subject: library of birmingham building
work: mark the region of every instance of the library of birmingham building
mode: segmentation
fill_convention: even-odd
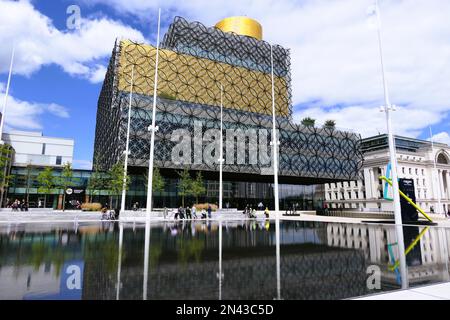
[[[156,112],[155,163],[165,180],[165,190],[155,194],[155,206],[177,207],[182,202],[177,191],[178,172],[187,167],[194,178],[200,170],[206,189],[205,195],[199,198],[201,202],[217,203],[219,188],[219,161],[221,117],[221,104],[223,108],[223,206],[242,208],[247,204],[255,205],[261,202],[270,208],[274,207],[273,192],[272,141],[272,64],[275,103],[277,136],[279,141],[279,178],[280,208],[285,208],[295,203],[303,210],[320,208],[324,199],[323,183],[356,180],[364,160],[360,148],[360,136],[354,133],[293,123],[289,50],[277,45],[273,46],[262,40],[262,27],[255,21],[245,17],[226,18],[213,27],[209,27],[177,17],[170,26],[163,39],[159,53]],[[126,147],[129,105],[131,110],[128,170],[132,179],[126,202],[129,208],[133,202],[145,203],[146,195],[145,177],[148,170],[155,71],[156,61],[156,47],[123,39],[115,44],[98,103],[94,156],[94,165],[105,171],[115,163],[123,161]]]

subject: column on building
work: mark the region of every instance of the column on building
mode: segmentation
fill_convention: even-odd
[[[447,199],[450,200],[450,172],[449,170],[445,171],[447,172],[446,176],[447,188]]]
[[[370,182],[372,189],[372,198],[376,199],[377,197],[377,185],[375,183],[375,175],[374,170],[375,169],[371,168],[371,173]]]
[[[429,191],[433,193],[430,195],[430,199],[438,199],[439,181],[438,172],[434,168],[432,169],[431,170],[431,179]]]
[[[439,170],[439,177],[440,193],[440,199],[443,199],[444,198],[444,194],[445,190],[444,191],[443,176],[443,170]]]
[[[372,185],[371,181],[372,173],[372,169],[370,168],[365,168],[364,171],[364,180],[366,195],[366,199],[364,200],[368,200],[372,198]]]

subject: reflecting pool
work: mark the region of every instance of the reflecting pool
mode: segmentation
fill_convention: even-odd
[[[262,219],[250,221],[185,221],[166,223],[130,223],[106,222],[50,224],[0,224],[0,299],[182,299],[342,299],[377,293],[401,288],[402,278],[400,270],[396,228],[391,225],[327,223],[294,221],[280,221],[278,234],[275,221]],[[406,257],[407,287],[449,281],[449,251],[450,229],[419,226],[404,226],[403,231]]]

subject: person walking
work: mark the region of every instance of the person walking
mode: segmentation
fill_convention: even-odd
[[[185,210],[186,214],[186,219],[192,219],[191,210],[188,205]]]
[[[178,220],[177,219],[179,218],[182,219],[182,214],[183,216],[182,211],[182,207],[180,206],[177,211],[174,217],[174,219]]]
[[[195,204],[194,206],[193,204],[191,211],[191,213],[194,219],[197,219],[196,210]]]
[[[261,201],[258,205],[258,208],[261,212],[263,210],[264,206],[262,202]]]
[[[208,204],[207,214],[208,212],[208,218],[211,218],[212,209],[210,204],[209,206]]]
[[[270,212],[267,206],[264,212],[266,218],[270,218],[269,217]]]

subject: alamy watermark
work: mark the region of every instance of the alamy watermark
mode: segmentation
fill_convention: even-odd
[[[273,174],[272,160],[273,158],[273,150],[271,141],[269,141],[271,130],[265,129],[252,129],[224,129],[223,136],[223,163],[227,165],[251,165],[261,167],[261,174]],[[203,121],[195,121],[193,130],[183,129],[178,129],[173,131],[171,137],[171,141],[175,143],[171,153],[171,159],[174,164],[181,165],[204,164],[212,166],[220,163],[220,142],[221,134],[220,129],[208,129],[203,132]],[[277,129],[277,137],[280,136]]]
[[[69,16],[67,18],[66,22],[66,26],[68,30],[76,30],[80,29],[81,25],[81,10],[79,6],[77,5],[71,5],[67,7],[66,12]]]
[[[379,266],[375,265],[371,265],[367,267],[366,273],[369,275],[366,281],[366,285],[369,290],[380,290],[381,288],[381,271]]]

